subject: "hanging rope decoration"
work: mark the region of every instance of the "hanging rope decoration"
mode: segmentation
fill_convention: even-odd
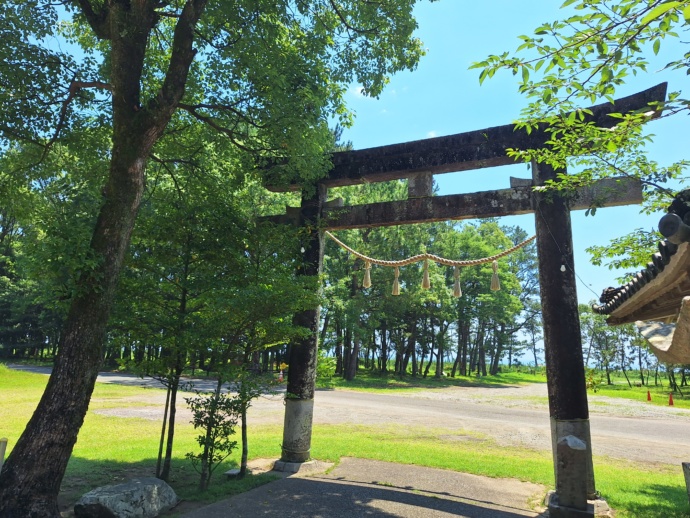
[[[453,295],[456,299],[462,296],[462,290],[461,290],[459,278],[460,270],[458,266],[454,266],[454,284]]]
[[[368,289],[371,285],[370,269],[372,264],[395,268],[392,295],[400,295],[399,278],[399,267],[424,261],[422,286],[425,290],[430,288],[430,282],[428,268],[429,260],[442,265],[454,267],[454,284],[453,293],[454,297],[462,296],[459,280],[459,268],[492,263],[491,291],[500,291],[500,283],[498,275],[498,264],[497,260],[508,255],[532,242],[537,237],[535,235],[508,249],[489,257],[472,260],[452,260],[428,253],[416,255],[403,260],[395,261],[376,259],[360,253],[351,248],[338,239],[331,233],[326,230],[325,234],[345,250],[365,262],[365,271],[362,286]]]
[[[371,264],[370,262],[366,262],[365,265],[365,273],[363,281],[362,287],[367,288],[371,287],[371,280],[370,276]]]
[[[491,281],[491,285],[490,287],[491,291],[496,291],[500,290],[500,284],[497,272],[498,270],[498,263],[495,259],[492,263],[492,268],[493,272]]]
[[[396,296],[400,295],[399,278],[399,268],[397,265],[394,270],[394,281],[392,291],[392,295]]]

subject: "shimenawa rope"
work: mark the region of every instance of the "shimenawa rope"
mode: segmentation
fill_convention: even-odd
[[[373,258],[360,253],[348,246],[337,238],[327,230],[325,234],[345,250],[365,262],[365,273],[362,286],[368,289],[371,285],[370,271],[373,264],[395,268],[395,274],[392,295],[400,295],[399,280],[399,267],[409,265],[417,262],[424,261],[422,288],[429,289],[430,285],[428,266],[429,260],[443,265],[455,267],[453,293],[454,297],[460,297],[462,293],[459,282],[459,267],[475,266],[491,262],[493,271],[490,289],[494,291],[500,290],[500,284],[498,276],[498,265],[497,260],[523,247],[535,239],[536,235],[504,251],[489,257],[473,260],[457,261],[448,259],[432,254],[419,254],[400,261],[390,261]]]

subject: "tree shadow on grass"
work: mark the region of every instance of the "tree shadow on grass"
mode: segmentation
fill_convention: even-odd
[[[98,487],[123,483],[133,478],[155,476],[156,459],[145,459],[135,462],[120,462],[116,460],[100,460],[96,461],[74,456],[70,460],[67,471],[62,483],[58,500],[60,510],[68,516],[74,505],[82,495]],[[238,467],[235,461],[227,461],[220,465],[214,473],[210,487],[203,493],[198,492],[199,475],[187,460],[174,458],[168,483],[173,488],[181,502],[196,502],[192,507],[199,507],[247,491],[276,479],[277,475],[262,473],[255,475],[248,475],[242,480],[229,480],[222,475],[227,470]]]
[[[652,484],[644,490],[636,492],[640,497],[644,497],[644,502],[637,502],[633,494],[625,504],[617,504],[614,500],[608,503],[614,508],[624,508],[630,516],[650,518],[690,518],[690,506],[686,489],[677,485],[672,485]]]

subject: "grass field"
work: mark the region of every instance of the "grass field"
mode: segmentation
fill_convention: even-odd
[[[343,455],[440,468],[494,477],[509,477],[553,487],[553,470],[550,452],[503,447],[490,438],[468,433],[462,440],[448,440],[448,434],[458,436],[458,431],[412,427],[339,425],[335,426],[315,426],[312,451],[315,458],[337,462]],[[62,502],[73,502],[82,494],[95,486],[118,482],[135,475],[151,475],[154,470],[160,430],[160,422],[141,419],[112,417],[96,414],[94,410],[118,406],[134,398],[134,405],[145,404],[147,392],[155,390],[97,383],[92,403],[63,483]],[[679,466],[634,463],[594,457],[597,487],[620,517],[680,518],[690,516],[684,481]],[[32,413],[47,380],[46,376],[10,370],[0,364],[0,392],[4,398],[0,410],[0,436],[10,438],[10,448]],[[270,475],[249,477],[242,481],[227,482],[217,473],[210,490],[203,495],[196,492],[197,476],[183,455],[196,448],[192,425],[181,425],[177,429],[171,484],[182,499],[211,501],[272,480]],[[252,426],[250,422],[250,458],[275,458],[279,457],[282,432],[279,426]],[[448,379],[415,381],[395,389],[400,390],[443,388]],[[544,382],[538,376],[506,373],[491,383]],[[383,390],[390,384],[399,383],[390,379],[368,380],[362,378],[359,390]],[[235,455],[220,471],[237,464]],[[466,383],[486,383],[472,379]]]
[[[653,405],[668,406],[671,392],[667,384],[664,385],[638,386],[629,387],[624,380],[615,379],[614,385],[599,385],[595,394],[590,391],[590,395],[613,397],[646,402]],[[673,405],[682,408],[690,408],[690,388],[685,387],[682,394],[677,393],[673,393]],[[647,392],[651,398],[651,401],[647,401]]]

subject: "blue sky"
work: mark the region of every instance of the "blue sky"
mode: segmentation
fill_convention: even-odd
[[[495,0],[491,2],[471,2],[464,0],[442,0],[437,2],[419,4],[416,10],[419,27],[417,34],[428,50],[416,71],[395,75],[379,100],[362,97],[355,85],[348,91],[348,103],[356,115],[355,125],[344,132],[343,140],[350,140],[357,149],[446,135],[507,124],[515,120],[528,101],[517,92],[518,81],[509,73],[501,73],[479,86],[478,70],[467,70],[472,62],[480,61],[488,55],[514,50],[520,43],[517,36],[530,33],[542,23],[564,17],[557,0]],[[576,273],[580,278],[577,295],[582,303],[597,297],[606,286],[618,286],[617,278],[623,273],[592,265],[584,249],[593,245],[605,245],[613,238],[638,228],[655,229],[662,214],[647,216],[639,214],[639,206],[600,208],[594,217],[585,215],[583,210],[572,213]],[[434,176],[442,195],[507,188],[510,176],[528,178],[532,175],[524,164]],[[649,123],[649,132],[656,135],[654,144],[649,147],[650,156],[661,164],[667,164],[689,156],[687,117],[682,115]],[[684,72],[659,71],[682,46],[664,43],[660,54],[647,74],[636,77],[617,93],[617,98],[669,81],[669,91],[683,90],[689,82]],[[534,216],[527,215],[504,218],[503,223],[521,226],[529,232],[534,232]]]

